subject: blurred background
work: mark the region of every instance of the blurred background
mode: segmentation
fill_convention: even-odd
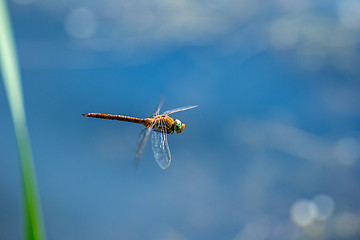
[[[220,1],[160,0],[76,0],[12,0],[8,0],[22,74],[26,111],[46,230],[48,239],[220,239],[249,240],[280,239],[360,239],[360,67],[360,1],[356,0],[224,0]],[[82,113],[97,112],[149,117],[159,102],[162,93],[166,97],[163,110],[184,106],[199,104],[198,108],[172,115],[186,123],[183,134],[168,136],[172,157],[171,167],[164,171],[159,168],[148,144],[137,170],[133,165],[136,138],[143,127],[134,124],[81,117]],[[17,150],[4,85],[0,83],[0,239],[20,239],[22,235],[20,181]]]

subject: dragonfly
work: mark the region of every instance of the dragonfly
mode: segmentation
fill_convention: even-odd
[[[86,117],[115,120],[140,124],[146,126],[140,133],[137,139],[136,145],[135,158],[135,165],[138,166],[139,161],[151,133],[151,141],[152,149],[154,157],[160,168],[164,170],[168,168],[171,162],[171,156],[168,144],[167,138],[167,134],[172,134],[175,132],[178,134],[182,132],[185,128],[185,124],[178,119],[172,119],[169,115],[174,113],[183,111],[198,107],[197,105],[182,107],[166,111],[159,115],[160,111],[163,104],[163,98],[161,100],[152,116],[148,118],[139,118],[121,115],[108,114],[98,113],[93,113],[81,114]]]

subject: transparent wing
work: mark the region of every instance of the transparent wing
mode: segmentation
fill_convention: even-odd
[[[160,126],[161,132],[157,131],[153,131],[152,136],[152,148],[154,156],[158,164],[163,170],[169,167],[171,161],[171,157],[169,148],[167,140],[167,136],[165,122],[162,121],[158,124],[162,125]]]
[[[170,110],[164,112],[164,113],[162,114],[169,115],[173,113],[183,111],[194,108],[198,107],[198,105],[193,105],[195,106],[190,106],[182,107]]]
[[[152,129],[149,127],[150,128],[146,128],[141,131],[137,139],[136,148],[135,161],[135,165],[138,166],[139,161],[145,146],[149,136]]]
[[[153,115],[154,116],[160,115],[159,114],[160,110],[164,102],[164,96],[161,96],[160,102],[159,103]]]

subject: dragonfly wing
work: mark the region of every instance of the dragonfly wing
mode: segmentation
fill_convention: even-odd
[[[190,106],[182,107],[170,110],[164,112],[163,114],[168,115],[172,114],[173,113],[183,111],[197,107],[199,106],[197,105],[193,105],[195,106]]]
[[[153,115],[154,116],[160,115],[159,114],[159,113],[164,101],[164,96],[161,96],[160,102],[159,103]]]
[[[147,141],[151,131],[152,130],[150,126],[149,128],[146,128],[141,131],[137,139],[136,148],[135,161],[135,165],[137,166],[139,162],[139,160],[141,156]]]
[[[152,138],[152,150],[155,158],[158,164],[163,170],[169,167],[171,160],[171,156],[167,140],[167,135],[165,127],[165,123],[162,123],[162,131],[153,131]]]

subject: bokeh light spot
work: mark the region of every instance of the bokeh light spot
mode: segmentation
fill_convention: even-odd
[[[317,207],[312,201],[304,200],[299,200],[292,205],[290,212],[292,221],[297,225],[301,227],[303,227],[311,225],[317,216],[317,211],[318,213]]]
[[[334,210],[335,206],[335,202],[334,201],[330,196],[326,195],[318,195],[314,197],[313,201],[315,204],[318,210],[317,219],[321,220],[325,220],[329,218],[332,214]]]
[[[337,143],[334,149],[334,154],[337,161],[344,165],[348,165],[349,166],[354,164],[360,157],[360,144],[358,140],[351,138],[343,138]]]
[[[75,38],[82,39],[91,37],[96,31],[97,27],[97,23],[95,19],[95,17],[93,13],[90,9],[84,8],[79,8],[74,10],[69,14],[65,20],[65,29],[68,35]]]

